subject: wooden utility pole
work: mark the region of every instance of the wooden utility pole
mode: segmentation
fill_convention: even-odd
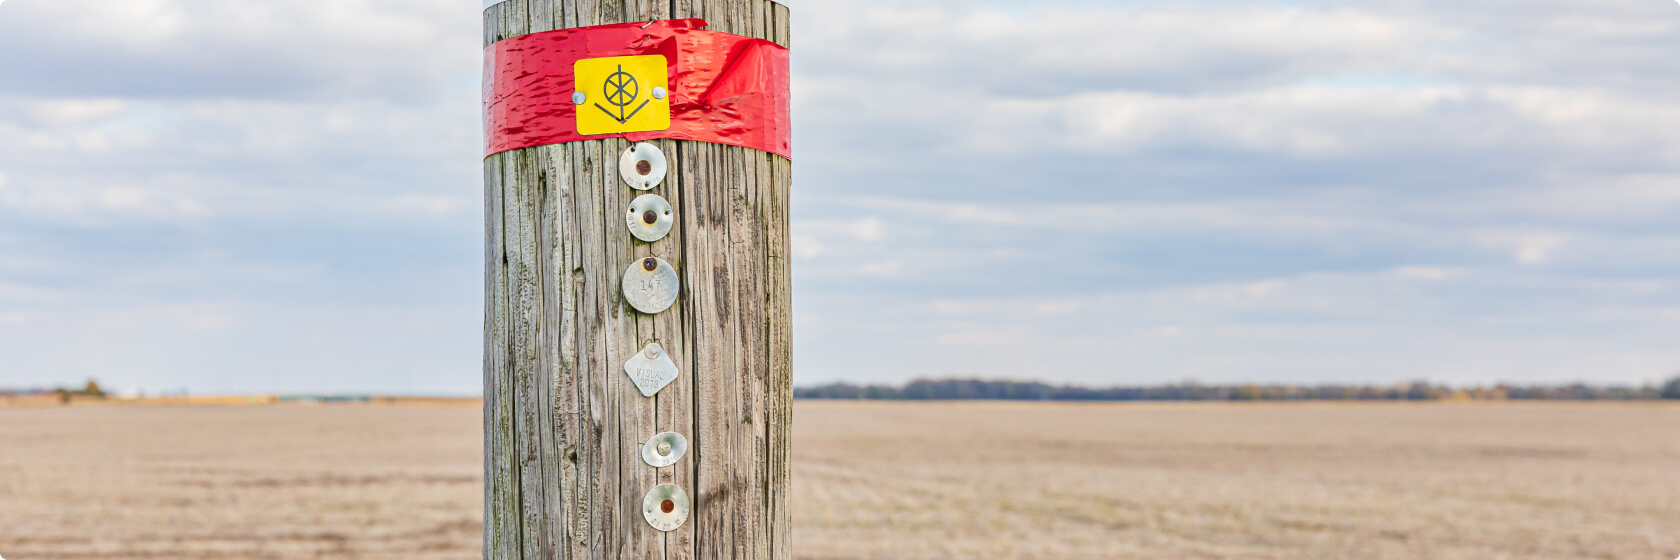
[[[649,140],[669,159],[669,173],[656,192],[669,201],[677,216],[670,234],[649,244],[626,232],[625,211],[639,194],[620,179],[619,158],[633,143],[621,137],[537,146],[498,153],[485,158],[486,270],[484,393],[485,435],[485,559],[790,559],[791,553],[788,489],[791,410],[791,326],[788,209],[791,163],[782,156],[737,146],[678,140]],[[766,0],[508,0],[485,10],[485,44],[548,30],[627,22],[704,17],[710,29],[789,45],[789,10]],[[676,269],[682,285],[675,305],[657,314],[640,313],[627,304],[619,283],[628,268],[648,257],[662,258]],[[680,370],[680,376],[652,397],[643,397],[625,371],[625,361],[656,341]],[[643,496],[662,482],[678,486],[692,499],[692,515],[672,532],[661,532],[643,518]],[[663,431],[685,435],[690,451],[672,466],[654,468],[642,460],[642,443]]]

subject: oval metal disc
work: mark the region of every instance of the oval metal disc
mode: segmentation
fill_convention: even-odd
[[[645,443],[642,449],[642,457],[647,464],[654,467],[662,467],[669,466],[677,462],[686,452],[686,438],[680,434],[673,432],[664,432],[655,436]]]
[[[661,150],[652,143],[637,143],[622,153],[618,163],[621,177],[632,189],[647,190],[658,186],[663,180],[667,172],[667,161]]]
[[[626,299],[636,310],[649,314],[656,314],[670,307],[676,300],[679,288],[679,280],[675,269],[668,262],[656,257],[646,257],[637,260],[627,269],[621,282],[622,291]]]
[[[679,369],[657,342],[649,344],[624,363],[624,370],[642,394],[646,397],[651,397],[667,385],[679,377]]]
[[[671,229],[674,219],[672,207],[663,197],[653,194],[644,194],[633,200],[627,212],[626,219],[627,226],[634,237],[643,241],[650,242],[658,241],[667,235]],[[647,221],[651,217],[653,221]]]
[[[691,506],[688,498],[682,489],[672,484],[660,484],[649,491],[644,499],[643,509],[645,518],[649,524],[658,530],[668,532],[680,527],[688,518]]]

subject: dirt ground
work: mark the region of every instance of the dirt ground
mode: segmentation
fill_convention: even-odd
[[[1680,553],[1680,406],[1669,404],[945,404],[803,402],[796,404],[793,487],[795,557],[804,560],[877,559],[1091,559],[1095,558],[1466,559],[1612,558],[1668,560]],[[0,555],[9,560],[81,558],[473,558],[479,554],[481,509],[480,410],[475,406],[427,405],[79,406],[0,407]]]

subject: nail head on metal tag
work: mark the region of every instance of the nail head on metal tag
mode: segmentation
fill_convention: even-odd
[[[624,370],[641,393],[646,397],[651,397],[680,376],[676,365],[657,343],[650,343],[644,350],[637,353],[625,363]],[[644,448],[644,459],[648,453]]]
[[[634,189],[646,190],[659,186],[667,172],[667,161],[661,150],[654,144],[644,142],[635,144],[621,154],[619,161],[619,171],[622,179]]]
[[[658,530],[668,532],[680,527],[688,518],[691,505],[688,498],[681,488],[671,484],[660,484],[649,491],[644,499],[643,508],[645,517],[649,524]]]
[[[653,437],[644,444],[642,450],[642,457],[647,464],[654,467],[665,467],[676,463],[685,454],[687,445],[686,438],[680,434],[673,432],[664,432]]]
[[[667,235],[671,229],[674,219],[672,207],[663,197],[653,194],[644,194],[633,200],[627,212],[626,221],[628,228],[634,237],[643,241],[650,242],[658,241]]]
[[[645,257],[632,264],[625,272],[621,282],[621,286],[625,299],[638,311],[649,314],[656,314],[670,307],[676,300],[679,288],[679,280],[674,267],[662,259],[655,257]]]

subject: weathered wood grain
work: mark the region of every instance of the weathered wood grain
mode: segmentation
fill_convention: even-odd
[[[676,432],[691,440],[694,436],[693,423],[693,381],[685,375],[680,377],[655,396],[656,408],[655,432]],[[686,320],[691,316],[686,306],[677,303],[667,312],[654,316],[651,342],[659,342],[674,360],[683,363],[691,354]],[[683,254],[683,227],[673,227],[671,233],[661,240],[649,244],[637,242],[647,253],[667,260],[679,270],[686,270],[686,260]],[[691,523],[685,523],[676,530],[663,535],[662,558],[674,560],[693,559],[693,536]],[[692,494],[694,483],[692,464],[690,459],[659,469],[657,483],[676,484]],[[679,201],[688,180],[678,165],[671,165],[662,195],[674,204]],[[677,141],[662,140],[656,142],[665,153],[675,157],[678,153]]]
[[[769,317],[768,352],[767,405],[768,461],[766,485],[771,526],[770,557],[776,560],[792,560],[791,526],[792,522],[788,491],[791,487],[791,461],[790,432],[793,420],[791,258],[790,188],[792,183],[792,161],[771,156],[772,176],[769,183],[766,214],[770,235],[767,258],[770,286],[767,301]],[[788,36],[784,22],[780,37],[784,42]],[[777,4],[781,17],[785,23],[786,9]]]
[[[535,254],[536,226],[531,216],[533,192],[538,189],[523,187],[536,184],[530,172],[527,153],[504,161],[504,178],[513,178],[505,182],[504,203],[505,242],[507,247],[509,296],[512,301],[512,328],[510,334],[515,421],[514,442],[520,494],[520,530],[525,535],[540,534],[543,521],[542,470],[539,433],[541,402],[535,389],[540,368],[537,349],[543,338],[538,310],[541,306],[538,267]],[[534,539],[522,539],[521,544],[522,557],[545,557],[540,543]]]
[[[509,390],[511,384],[508,378],[508,308],[505,240],[503,236],[503,171],[500,158],[486,161],[486,305],[485,337],[499,342],[485,345],[484,383],[485,411],[485,512],[497,512],[486,516],[484,554],[485,559],[512,558],[520,530],[507,524],[517,518],[517,475],[512,471],[513,413],[515,403]]]
[[[624,209],[640,194],[618,180],[617,156],[630,145],[620,138],[521,149],[485,158],[486,266],[485,341],[485,558],[649,559],[791,559],[787,500],[789,424],[791,420],[791,303],[787,218],[791,163],[778,156],[739,147],[673,140],[656,141],[672,164],[664,184],[651,191],[673,203],[676,225],[668,236],[651,244],[633,239],[624,226]],[[509,0],[485,10],[485,44],[528,33],[616,22],[689,17],[706,17],[710,29],[788,43],[788,10],[765,0]],[[626,267],[646,256],[662,257],[678,269],[683,285],[676,305],[659,315],[636,313],[623,299],[618,283]],[[642,397],[622,371],[622,362],[651,342],[658,342],[678,365],[682,375],[653,398]],[[641,498],[649,488],[667,482],[681,486],[695,502],[690,520],[674,532],[660,533],[642,521]],[[663,431],[679,432],[690,440],[690,455],[670,467],[655,469],[640,461],[639,450],[646,438]]]

